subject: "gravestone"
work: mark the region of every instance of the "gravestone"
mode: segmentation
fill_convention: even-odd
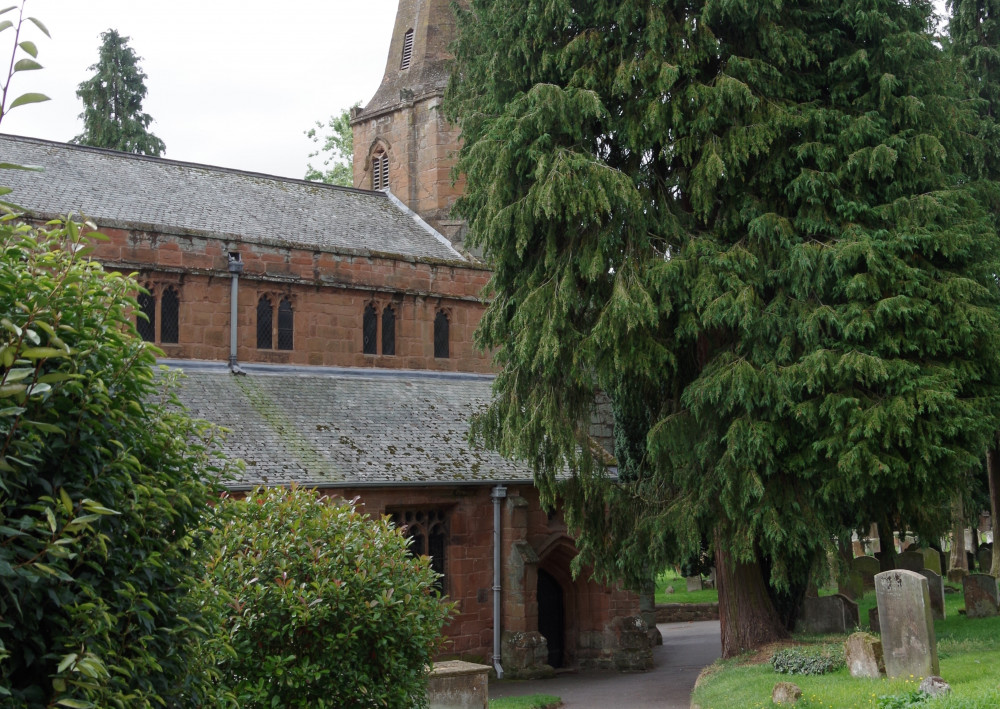
[[[879,563],[876,558],[869,556],[861,556],[853,559],[852,564],[853,570],[861,574],[862,580],[865,588],[870,589],[874,588],[874,576],[881,571]]]
[[[930,548],[924,548],[919,551],[923,554],[923,568],[930,570],[940,576],[942,575],[941,552]]]
[[[880,633],[880,626],[878,614],[878,610],[877,605],[869,609],[868,616],[870,630],[874,633]]]
[[[992,576],[984,574],[969,574],[963,578],[963,589],[965,601],[966,618],[978,618],[996,616],[1000,605],[1000,591],[997,579]]]
[[[891,678],[912,676],[921,677],[938,674],[939,667],[927,579],[921,574],[903,569],[895,569],[878,574],[875,578],[875,586],[884,659],[887,677]]]
[[[846,633],[857,627],[859,623],[858,604],[840,593],[829,596],[821,597],[806,597],[803,601],[802,608],[795,627],[796,632],[815,634],[840,633]]]
[[[936,620],[945,620],[944,590],[944,580],[940,575],[929,569],[924,569],[920,572],[928,581],[928,588],[932,612],[932,617]]]
[[[884,673],[884,665],[881,641],[871,634],[863,632],[858,632],[851,634],[845,643],[845,660],[852,677],[861,677],[879,679]]]
[[[990,574],[992,563],[992,549],[984,547],[977,552],[977,562],[979,571],[983,574]]]
[[[920,573],[919,572],[925,568],[924,563],[924,555],[918,551],[906,551],[897,555],[896,562],[897,568]]]
[[[691,592],[704,590],[703,589],[702,579],[700,575],[698,576],[692,576],[686,578],[686,583],[687,591]]]
[[[850,570],[846,576],[838,581],[838,593],[839,593],[853,600],[861,599],[864,594],[864,584],[862,576],[858,571]]]

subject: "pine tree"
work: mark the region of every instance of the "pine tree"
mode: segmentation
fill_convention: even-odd
[[[949,29],[953,52],[962,64],[970,79],[968,93],[979,102],[980,125],[976,133],[981,148],[976,154],[981,169],[992,181],[1000,180],[1000,0],[949,0],[951,14]],[[1000,535],[1000,431],[992,440],[986,459],[993,534],[995,540]],[[1000,544],[993,544],[992,574],[1000,576]],[[994,201],[991,206],[996,221],[1000,225],[1000,205]]]
[[[561,495],[569,523],[579,529],[580,562],[635,582],[648,566],[711,541],[718,570],[724,656],[731,656],[782,636],[792,621],[808,575],[838,534],[886,516],[928,533],[946,528],[949,508],[940,491],[964,486],[996,424],[1000,360],[992,344],[1000,333],[997,234],[969,169],[971,114],[954,93],[954,73],[930,34],[930,1],[812,0],[803,3],[657,0],[475,0],[459,17],[456,62],[444,109],[462,128],[467,194],[456,206],[494,269],[491,302],[476,337],[499,364],[494,403],[474,423],[474,434],[502,453],[531,461],[546,500]],[[630,470],[617,485],[593,462],[586,433],[593,400],[599,389],[633,413],[630,450],[615,450]]]
[[[145,84],[146,75],[139,66],[140,59],[128,45],[129,38],[120,36],[113,28],[100,34],[102,40],[98,62],[89,68],[96,74],[79,85],[77,96],[84,102],[84,111],[80,116],[84,123],[84,131],[70,142],[89,146],[106,148],[137,154],[160,156],[165,150],[164,142],[148,130],[153,117],[142,111],[142,102],[147,92]]]

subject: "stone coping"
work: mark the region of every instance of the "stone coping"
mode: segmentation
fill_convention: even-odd
[[[451,660],[432,664],[430,675],[432,677],[458,676],[471,675],[489,672],[491,668],[486,665],[479,664],[458,660]]]
[[[710,602],[706,603],[663,603],[655,605],[656,623],[673,623],[706,620],[715,620],[719,618],[718,603]]]

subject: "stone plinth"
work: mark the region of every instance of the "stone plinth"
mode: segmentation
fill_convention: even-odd
[[[996,616],[1000,605],[1000,592],[996,578],[986,574],[969,574],[963,578],[963,585],[966,613],[966,618],[978,618]]]
[[[447,661],[434,664],[429,677],[427,692],[430,709],[488,709],[488,680],[489,666],[460,661]]]
[[[939,673],[939,668],[927,578],[922,575],[908,570],[896,569],[875,575],[875,585],[882,644],[887,677],[924,677]]]

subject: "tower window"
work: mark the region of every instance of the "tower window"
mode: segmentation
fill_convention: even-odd
[[[376,341],[377,333],[377,316],[374,304],[370,303],[365,306],[363,317],[363,354],[373,355],[377,353],[377,345]]]
[[[373,155],[372,162],[372,189],[376,190],[389,189],[389,159],[385,150],[381,149]]]
[[[161,310],[160,314],[161,318],[160,333],[162,343],[177,343],[179,340],[179,298],[176,290],[172,287],[167,287],[162,296],[161,301]]]
[[[278,350],[293,350],[293,312],[291,302],[286,298],[281,300],[278,309]]]
[[[434,321],[434,354],[435,358],[449,358],[449,323],[447,314],[443,311],[438,311]]]
[[[137,316],[136,321],[136,327],[139,334],[144,341],[151,342],[155,342],[156,301],[155,296],[151,293],[140,293],[137,297],[137,301],[139,310],[145,317]]]
[[[405,70],[409,68],[411,63],[413,44],[413,38],[414,34],[413,29],[408,29],[404,35],[400,69]]]
[[[259,299],[257,309],[257,349],[272,349],[273,345],[273,336],[272,332],[273,324],[273,310],[271,300],[266,296],[262,295]]]
[[[395,355],[395,312],[393,307],[389,305],[382,311],[382,355]]]

